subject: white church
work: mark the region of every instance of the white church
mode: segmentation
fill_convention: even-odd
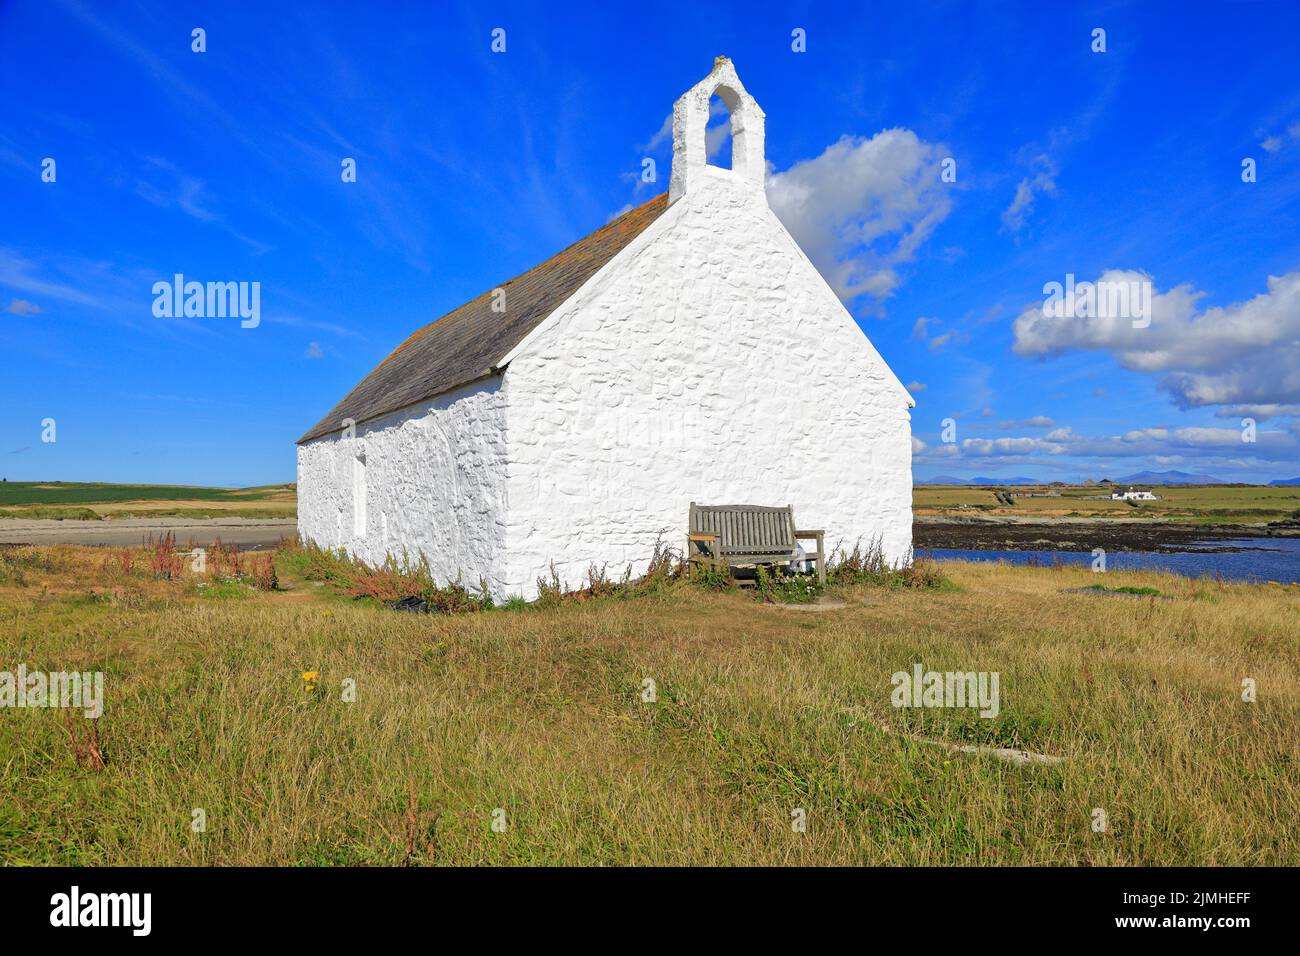
[[[425,555],[439,580],[486,581],[495,597],[536,597],[536,579],[554,570],[573,587],[584,581],[588,566],[643,570],[657,541],[681,549],[691,503],[793,506],[799,526],[825,530],[826,549],[878,543],[895,566],[911,559],[911,397],[772,211],[765,196],[765,115],[722,56],[708,76],[675,102],[670,191],[615,219],[539,265],[414,332],[297,442],[298,528],[302,539],[380,564],[387,554]],[[732,167],[707,163],[706,128],[713,94],[731,111]]]

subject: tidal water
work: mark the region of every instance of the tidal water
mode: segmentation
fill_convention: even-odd
[[[1224,579],[1257,582],[1273,581],[1288,584],[1300,582],[1300,538],[1250,538],[1188,544],[1181,551],[1168,553],[1111,551],[1106,554],[1107,570],[1162,570],[1189,577],[1220,576]],[[1017,565],[1034,564],[1050,566],[1056,559],[1065,564],[1091,565],[1093,558],[1091,552],[940,549],[917,549],[916,556],[940,560],[1005,561]],[[1227,551],[1208,551],[1207,548],[1232,548]]]

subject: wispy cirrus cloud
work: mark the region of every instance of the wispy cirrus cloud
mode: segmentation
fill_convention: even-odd
[[[140,175],[136,182],[135,191],[138,196],[151,204],[164,209],[175,209],[200,222],[218,227],[249,247],[254,254],[262,254],[271,250],[272,246],[250,237],[228,223],[225,216],[213,208],[216,200],[210,193],[203,179],[186,174],[166,159],[155,156],[145,157],[140,169]]]
[[[340,337],[359,338],[365,337],[355,329],[345,326],[340,323],[306,318],[296,313],[274,312],[264,316],[263,321],[276,325],[280,325],[326,332]],[[285,298],[293,298],[305,304],[310,304],[300,298],[287,293]]]
[[[0,247],[0,286],[39,296],[82,305],[96,305],[100,301],[96,297],[75,286],[53,279],[42,277],[40,265],[11,249]],[[12,304],[9,311],[13,311]]]

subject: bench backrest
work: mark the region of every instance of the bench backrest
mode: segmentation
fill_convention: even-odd
[[[689,517],[690,533],[710,533],[719,535],[722,555],[766,555],[793,554],[797,548],[792,506],[770,507],[747,505],[704,506],[691,502]]]

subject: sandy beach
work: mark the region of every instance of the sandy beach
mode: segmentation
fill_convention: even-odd
[[[247,549],[272,549],[282,537],[295,535],[296,519],[277,519],[229,517],[200,519],[158,517],[110,519],[98,521],[64,520],[0,519],[0,544],[36,544],[41,545],[74,544],[104,546],[135,545],[170,532],[175,535],[179,546],[209,546],[219,538],[225,544]]]

